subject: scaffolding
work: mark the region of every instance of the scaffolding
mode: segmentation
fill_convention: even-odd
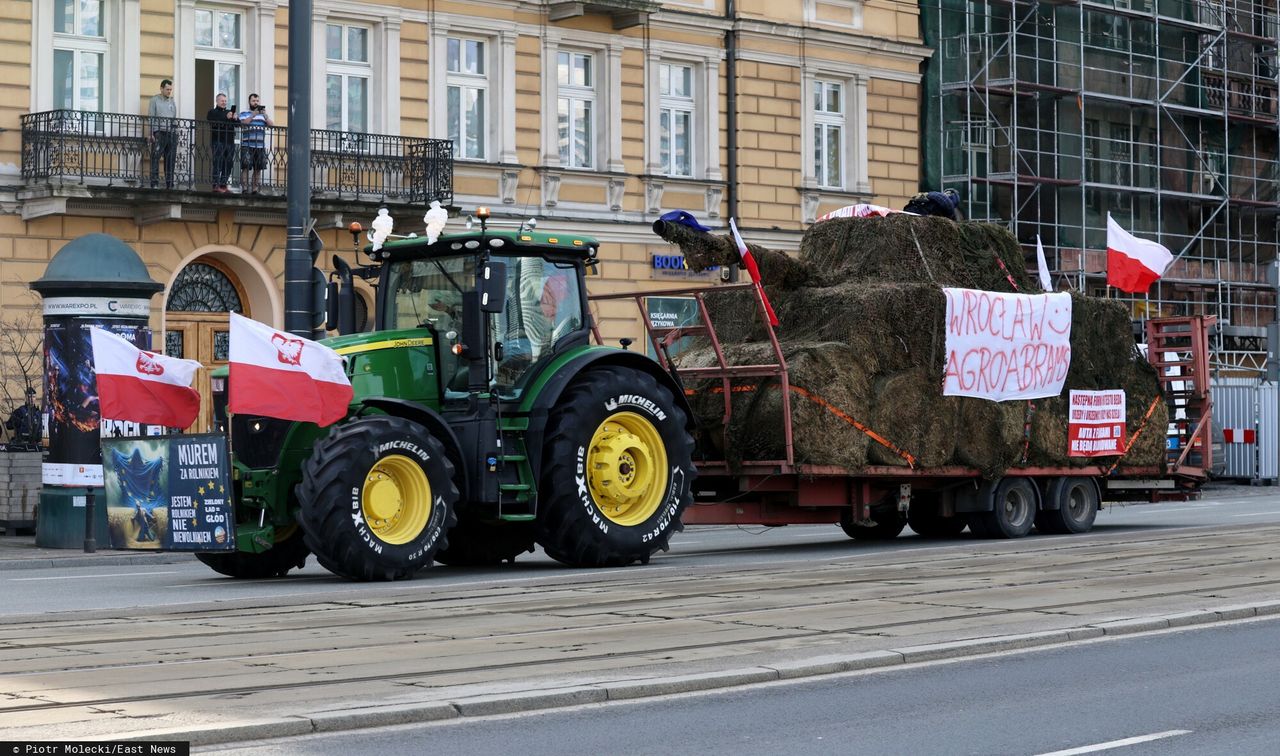
[[[1266,325],[1276,319],[1276,292],[1266,273],[1278,250],[1280,132],[1277,0],[1109,0],[1105,3],[1076,0],[925,0],[922,8],[926,42],[935,50],[926,79],[925,184],[959,190],[966,218],[1007,224],[1033,260],[1037,234],[1043,242],[1055,279],[1090,294],[1120,298],[1131,307],[1137,335],[1148,317],[1216,315],[1213,350],[1220,368],[1261,371],[1266,360]],[[1106,217],[1108,212],[1127,230],[1167,246],[1177,259],[1146,296],[1124,295],[1106,286]]]

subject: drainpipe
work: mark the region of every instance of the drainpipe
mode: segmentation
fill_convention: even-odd
[[[311,98],[312,0],[291,0],[289,4],[288,99],[287,164],[286,193],[287,203],[284,298],[285,331],[311,339],[316,318],[312,282],[313,258],[308,232],[311,193],[309,172],[310,163]]]
[[[730,23],[725,35],[726,63],[726,122],[727,142],[726,201],[729,218],[736,218],[738,213],[738,128],[737,105],[737,76],[736,72],[738,32],[736,26],[736,7],[735,0],[727,0],[724,18]],[[736,281],[738,277],[738,266],[734,264],[727,267],[727,281]]]

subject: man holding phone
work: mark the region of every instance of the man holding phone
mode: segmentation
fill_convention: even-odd
[[[249,96],[248,109],[239,113],[238,118],[244,128],[241,141],[241,179],[242,193],[257,195],[261,189],[261,172],[267,167],[266,150],[266,127],[271,127],[275,124],[267,114],[266,106],[261,103],[259,95],[255,93]]]

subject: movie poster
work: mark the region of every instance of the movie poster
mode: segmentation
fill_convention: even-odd
[[[103,439],[102,444],[104,480],[111,548],[177,551],[211,551],[234,550],[234,523],[226,437],[218,434],[199,434],[144,438]]]
[[[44,348],[46,385],[45,389],[50,461],[43,464],[43,484],[63,486],[101,486],[103,481],[99,441],[105,436],[139,436],[145,433],[158,434],[162,429],[144,427],[137,423],[103,420],[100,416],[89,328],[101,327],[121,336],[142,349],[151,349],[151,331],[143,319],[114,317],[52,317],[46,319]]]

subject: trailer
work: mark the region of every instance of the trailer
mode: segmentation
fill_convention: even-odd
[[[855,470],[799,463],[795,460],[791,405],[797,400],[823,402],[791,383],[782,346],[761,305],[759,315],[766,329],[773,359],[750,365],[729,365],[708,310],[707,292],[755,286],[747,283],[713,287],[695,287],[591,296],[593,302],[632,300],[640,310],[648,341],[659,363],[688,394],[692,384],[707,386],[724,397],[724,418],[719,428],[700,427],[699,434],[724,433],[733,414],[732,396],[750,382],[773,380],[780,387],[785,454],[782,458],[730,460],[711,451],[716,445],[700,443],[694,459],[698,470],[693,503],[683,514],[684,524],[782,525],[838,523],[852,538],[874,540],[896,537],[907,525],[924,537],[958,536],[966,527],[977,537],[1011,538],[1024,536],[1034,528],[1040,533],[1074,533],[1090,531],[1102,503],[1117,501],[1183,501],[1196,499],[1213,466],[1212,407],[1209,385],[1208,333],[1214,318],[1205,316],[1150,319],[1146,324],[1147,360],[1156,368],[1170,419],[1169,428],[1142,427],[1139,432],[1167,434],[1167,458],[1163,465],[1126,466],[1122,458],[1089,466],[1012,468],[1000,477],[985,479],[979,470],[965,467],[869,466]],[[683,297],[697,302],[697,318],[690,324],[656,325],[645,315],[647,297]],[[672,346],[689,336],[708,340],[718,363],[707,367],[679,367]],[[728,448],[734,439],[725,438],[720,448]],[[827,406],[828,411],[843,415],[839,407]],[[598,327],[593,331],[597,342],[603,343]],[[857,418],[842,416],[847,423],[858,424]]]

